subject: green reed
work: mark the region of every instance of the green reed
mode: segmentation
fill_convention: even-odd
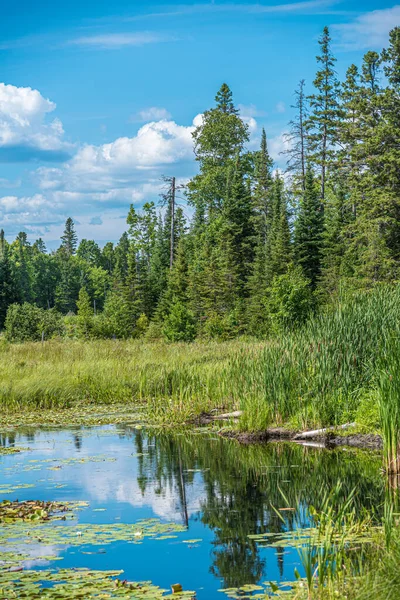
[[[363,400],[378,394],[381,355],[388,335],[400,335],[400,286],[384,286],[349,297],[341,297],[328,308],[308,321],[302,328],[262,341],[240,339],[227,342],[197,342],[190,344],[145,343],[138,340],[67,341],[53,340],[42,343],[10,344],[0,340],[0,413],[51,408],[56,409],[72,407],[77,402],[108,404],[119,402],[141,404],[151,420],[165,424],[183,423],[201,413],[219,409],[223,412],[241,409],[243,413],[239,426],[245,430],[263,429],[271,425],[290,425],[296,428],[333,425],[354,420]],[[392,351],[387,347],[386,352],[390,359]]]

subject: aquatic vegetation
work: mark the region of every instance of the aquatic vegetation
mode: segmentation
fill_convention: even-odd
[[[379,392],[378,399],[384,445],[384,452],[385,468],[389,474],[400,474],[400,343],[399,338],[390,335],[382,348],[382,354],[380,364],[381,368],[381,372],[379,380]]]
[[[26,483],[22,484],[0,484],[0,497],[3,495],[7,494],[11,494],[19,490],[24,489],[30,488],[34,487],[34,484],[29,484]]]
[[[88,503],[64,503],[52,501],[13,501],[5,500],[0,503],[0,523],[13,523],[17,521],[46,521],[53,520],[57,518],[65,519],[72,516],[72,510],[86,506]]]
[[[381,524],[385,486],[380,472],[381,458],[379,453],[339,449],[329,452],[297,445],[280,443],[242,447],[237,442],[213,435],[179,430],[164,432],[159,428],[143,429],[133,425],[119,425],[100,428],[44,429],[27,428],[14,433],[17,444],[29,443],[32,452],[2,461],[0,471],[12,485],[35,485],[34,493],[28,488],[15,489],[10,499],[36,497],[66,504],[65,499],[86,498],[91,505],[81,505],[82,511],[61,512],[50,520],[21,520],[0,524],[0,568],[7,576],[6,586],[12,585],[14,596],[23,598],[22,591],[28,590],[27,598],[37,598],[37,584],[56,586],[51,597],[74,598],[72,582],[37,580],[48,569],[57,578],[56,565],[62,565],[61,573],[75,567],[86,567],[97,570],[123,568],[126,574],[114,576],[121,581],[147,579],[171,592],[171,584],[182,583],[184,589],[197,589],[199,598],[224,598],[216,592],[218,587],[226,588],[233,597],[289,597],[289,589],[305,593],[306,581],[292,582],[295,567],[304,575],[296,550],[315,534],[316,524],[308,520],[297,524],[296,499],[301,496],[303,510],[297,516],[306,518],[306,506],[315,506],[316,511],[321,511],[320,489],[334,487],[338,477],[344,482],[338,493],[338,504],[345,502],[357,484],[358,494],[353,498],[356,515],[361,517],[366,509],[375,515],[376,525]],[[97,595],[116,593],[112,583],[96,589]],[[128,595],[133,592],[122,583],[118,593]],[[22,577],[31,588],[15,588]],[[201,579],[190,576],[192,568],[201,573]],[[376,534],[372,532],[359,532],[363,539]],[[283,488],[287,501],[283,500],[279,489]],[[87,586],[88,599],[94,591]],[[34,569],[37,575],[25,575]],[[156,588],[155,598],[162,597]],[[45,598],[50,592],[40,591]],[[300,525],[299,534],[292,533]]]
[[[6,455],[18,454],[19,453],[23,451],[27,451],[30,449],[26,448],[19,447],[13,446],[1,446],[0,444],[0,457]]]
[[[7,550],[13,550],[18,547],[34,545],[53,546],[60,546],[105,545],[120,541],[138,544],[142,544],[145,538],[164,539],[172,534],[186,532],[186,526],[174,523],[164,523],[155,517],[150,519],[141,520],[133,524],[117,523],[104,524],[90,523],[81,523],[67,526],[42,523],[31,523],[28,528],[26,523],[16,521],[10,524],[6,522],[2,525],[1,538],[1,546]]]
[[[52,599],[56,598],[68,600],[77,599],[87,600],[103,598],[116,599],[120,598],[135,599],[160,600],[166,598],[183,598],[187,600],[195,598],[195,591],[183,591],[179,593],[170,594],[165,590],[153,585],[149,582],[130,582],[120,578],[124,571],[96,571],[82,568],[78,569],[47,570],[37,571],[30,570],[17,573],[0,571],[0,597],[9,599],[16,598],[27,598],[31,600],[46,598]]]

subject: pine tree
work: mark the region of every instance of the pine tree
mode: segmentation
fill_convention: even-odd
[[[273,162],[269,154],[267,144],[267,139],[264,127],[262,130],[260,150],[255,153],[254,160],[255,165],[254,176],[253,208],[254,212],[254,223],[256,235],[261,239],[261,243],[265,244],[267,235],[272,221],[272,206],[271,193],[273,181],[271,173]]]
[[[290,229],[289,225],[287,204],[283,181],[277,172],[274,180],[273,195],[273,218],[267,246],[267,278],[270,283],[275,275],[280,275],[286,272],[288,267],[292,260],[292,251]]]
[[[284,136],[289,148],[284,153],[287,157],[287,172],[294,174],[294,185],[295,189],[299,188],[304,192],[305,187],[306,167],[308,159],[309,149],[309,143],[307,130],[308,112],[308,101],[305,92],[305,81],[304,79],[299,82],[298,87],[295,92],[296,99],[295,104],[292,108],[294,108],[296,112],[295,118],[289,122],[290,132]]]
[[[271,170],[273,162],[268,153],[266,135],[263,128],[261,140],[261,147],[255,158],[255,183],[253,197],[255,232],[255,240],[254,257],[247,285],[249,298],[247,302],[246,317],[249,331],[255,335],[261,335],[265,334],[266,320],[265,300],[268,283],[267,272],[267,248],[269,236],[273,220],[273,191],[274,185]]]
[[[305,277],[311,281],[311,285],[315,288],[319,277],[321,273],[321,267],[323,236],[323,230],[324,228],[322,207],[315,181],[311,165],[308,165],[306,170],[305,189],[301,202],[295,230],[295,242],[294,246],[296,262],[301,266]]]
[[[189,202],[202,214],[206,214],[209,219],[222,208],[223,202],[226,195],[228,172],[236,160],[237,155],[241,153],[249,137],[248,127],[240,118],[233,104],[231,91],[224,83],[216,97],[216,107],[204,112],[202,123],[197,127],[193,133],[195,155],[200,167],[200,173],[192,179],[188,186],[188,194]]]
[[[33,283],[33,276],[31,260],[32,258],[31,253],[32,249],[25,232],[20,232],[17,236],[16,240],[12,243],[10,256],[12,261],[13,276],[18,293],[19,302],[33,302],[33,293],[32,289]]]
[[[122,283],[125,281],[128,271],[128,255],[130,246],[128,234],[126,231],[121,236],[117,245],[114,252],[115,265],[114,272],[114,278],[116,282]]]
[[[78,240],[73,219],[70,216],[66,221],[63,236],[61,236],[61,248],[63,248],[68,256],[71,256],[75,254],[77,248],[77,244]]]
[[[115,266],[115,253],[114,244],[111,242],[107,242],[104,246],[101,253],[101,266],[107,271],[110,276],[113,275],[114,270]]]
[[[311,112],[307,123],[309,144],[310,149],[309,160],[320,168],[321,194],[322,203],[325,198],[326,185],[329,165],[334,161],[338,130],[338,125],[341,114],[338,100],[339,96],[339,86],[334,68],[336,60],[331,52],[331,40],[328,27],[325,27],[319,42],[321,52],[316,61],[321,65],[321,69],[317,72],[314,83],[317,92],[309,97]]]

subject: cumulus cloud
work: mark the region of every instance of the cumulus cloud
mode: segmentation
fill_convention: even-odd
[[[35,173],[36,181],[42,191],[63,194],[69,193],[90,194],[92,199],[111,201],[118,198],[123,201],[139,202],[147,195],[160,192],[160,177],[166,170],[179,163],[179,171],[184,174],[186,164],[188,170],[193,170],[193,148],[192,135],[197,117],[191,126],[179,125],[173,121],[164,120],[147,123],[141,127],[135,136],[118,138],[113,142],[97,146],[87,145],[78,150],[74,157],[59,168],[40,167]]]
[[[389,31],[400,21],[400,4],[393,7],[364,13],[351,22],[335,25],[334,24],[333,29],[337,34],[340,47],[345,50],[363,49],[370,48],[380,48],[387,44]]]
[[[69,147],[63,140],[64,130],[61,122],[57,117],[47,123],[47,116],[54,111],[56,107],[55,103],[43,97],[40,92],[29,87],[17,87],[0,83],[0,161],[8,162],[30,160],[35,158],[45,160],[65,160],[68,155],[67,151]]]
[[[290,148],[290,141],[286,133],[283,132],[278,135],[269,139],[268,140],[268,146],[269,152],[274,161],[278,162],[282,162],[282,153],[286,151]]]

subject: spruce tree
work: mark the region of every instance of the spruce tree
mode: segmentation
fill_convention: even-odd
[[[277,173],[274,180],[273,193],[273,218],[267,246],[267,278],[269,283],[277,275],[281,275],[287,271],[288,266],[292,260],[292,251],[291,238],[288,215],[287,201],[282,178]]]
[[[296,190],[299,189],[304,192],[305,186],[306,167],[309,153],[309,142],[307,129],[308,113],[308,101],[305,92],[305,81],[304,79],[299,82],[298,87],[295,92],[296,100],[293,107],[296,111],[294,119],[290,121],[289,125],[290,131],[285,136],[285,140],[288,144],[288,148],[284,153],[287,157],[287,171],[293,174],[294,178],[294,186]]]
[[[307,165],[305,187],[295,228],[295,239],[294,248],[296,261],[302,268],[305,277],[311,281],[311,285],[315,288],[319,277],[321,273],[321,268],[323,233],[324,226],[323,221],[323,212],[318,189],[317,189],[311,165]]]
[[[65,223],[65,227],[63,235],[61,237],[61,247],[64,249],[67,256],[71,256],[75,254],[77,248],[77,244],[78,240],[73,219],[70,216]]]
[[[272,187],[273,181],[271,171],[273,165],[273,161],[270,156],[268,150],[266,133],[264,127],[262,130],[260,150],[255,153],[254,160],[255,167],[254,170],[254,180],[253,203],[255,233],[260,239],[261,243],[265,244],[267,235],[272,221]]]
[[[334,161],[338,132],[338,125],[341,114],[339,103],[339,85],[334,68],[336,60],[332,53],[331,46],[331,39],[328,27],[325,27],[319,41],[320,53],[317,57],[317,61],[322,67],[317,71],[314,83],[316,92],[309,97],[311,111],[307,124],[310,153],[309,160],[320,168],[320,178],[321,198],[324,202],[329,165]]]

